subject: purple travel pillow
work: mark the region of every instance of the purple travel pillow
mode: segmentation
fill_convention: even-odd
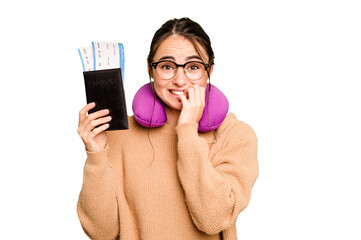
[[[145,127],[158,127],[163,125],[167,122],[167,118],[162,101],[157,95],[154,102],[154,97],[152,88],[151,83],[147,83],[140,88],[137,92],[133,100],[132,108],[136,121],[141,125]],[[207,101],[209,88],[209,84],[207,84],[206,92],[205,97],[206,104],[204,109],[203,114],[199,122],[198,129],[199,132],[208,132],[216,129],[219,127],[226,116],[228,111],[229,105],[228,101],[226,97],[219,89],[212,85],[211,86],[210,94],[208,104]],[[154,103],[154,111],[152,117],[153,105]],[[207,105],[209,113],[207,115]]]

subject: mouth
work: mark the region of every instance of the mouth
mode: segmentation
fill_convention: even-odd
[[[181,102],[181,100],[180,96],[183,95],[187,98],[188,98],[187,94],[185,90],[178,90],[170,89],[169,91],[170,95],[174,98],[179,102]]]
[[[187,95],[185,91],[186,90],[179,90],[169,89],[169,92],[172,96],[173,97],[180,99],[180,96],[183,95],[186,97],[187,97]]]
[[[183,90],[169,90],[170,94],[174,96],[179,97],[181,95],[185,95],[185,91]]]

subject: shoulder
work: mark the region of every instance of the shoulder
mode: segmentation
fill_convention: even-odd
[[[216,131],[219,140],[224,140],[225,143],[227,143],[235,141],[239,141],[243,142],[247,141],[257,142],[257,138],[254,129],[248,124],[243,121],[239,120],[234,113],[228,113],[221,125],[220,126]]]

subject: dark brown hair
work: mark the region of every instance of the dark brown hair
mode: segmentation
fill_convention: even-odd
[[[209,37],[200,25],[188,18],[184,18],[178,19],[175,18],[166,22],[158,29],[154,35],[151,43],[150,50],[147,60],[148,60],[149,77],[151,78],[152,67],[151,64],[153,61],[154,56],[160,45],[166,38],[172,35],[178,35],[182,36],[191,41],[197,52],[202,59],[204,59],[198,46],[198,44],[205,49],[209,59],[208,64],[211,66],[207,69],[208,77],[211,67],[214,63],[214,54],[211,46],[211,42]]]

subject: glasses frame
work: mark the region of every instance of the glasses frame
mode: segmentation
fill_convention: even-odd
[[[211,66],[208,64],[206,64],[202,62],[198,61],[189,61],[183,64],[178,64],[173,61],[169,60],[162,60],[160,61],[151,63],[151,64],[154,68],[156,70],[158,77],[159,75],[156,69],[159,63],[165,62],[169,62],[173,63],[176,67],[176,69],[173,76],[170,78],[164,80],[168,80],[171,79],[177,74],[179,66],[180,67],[182,67],[187,77],[188,78],[192,80],[198,80],[203,77],[204,73],[200,78],[196,79],[192,79],[187,76],[187,71],[185,70],[185,66],[190,63],[197,63],[201,64],[205,67],[205,71],[207,71],[207,69]]]

